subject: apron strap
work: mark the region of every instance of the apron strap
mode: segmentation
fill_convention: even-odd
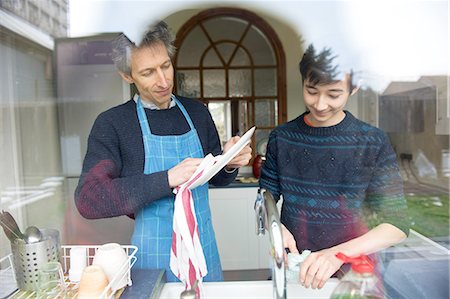
[[[140,126],[142,130],[143,136],[152,134],[151,131],[145,111],[142,104],[140,96],[139,96],[137,100],[137,111],[138,117],[140,124]],[[172,94],[171,99],[175,101],[189,125],[190,129],[195,131],[195,128],[193,124],[192,120],[184,107],[181,103],[176,97],[176,96]]]
[[[137,112],[140,125],[142,131],[142,135],[145,136],[150,135],[151,133],[147,117],[146,116],[145,111],[142,104],[140,97],[140,95],[137,100]]]
[[[179,107],[183,114],[189,125],[191,130],[195,130],[195,128],[193,124],[192,120],[189,116],[186,110],[179,100],[177,99],[175,95],[172,94],[171,98],[174,100]]]

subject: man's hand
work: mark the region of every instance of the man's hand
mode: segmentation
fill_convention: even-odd
[[[251,158],[252,149],[251,148],[249,143],[248,145],[243,148],[226,166],[227,170],[230,170],[244,166],[248,164]],[[234,136],[224,145],[224,149],[223,153],[225,154],[235,143],[237,143],[240,138],[239,136]]]
[[[172,188],[179,186],[186,182],[193,174],[196,170],[202,160],[201,158],[187,158],[172,168],[168,170],[168,176],[169,186]]]

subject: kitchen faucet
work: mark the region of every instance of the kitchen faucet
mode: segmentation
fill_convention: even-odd
[[[272,273],[273,289],[273,299],[286,299],[286,280],[284,260],[284,250],[280,218],[276,204],[272,194],[268,191],[262,188],[258,190],[257,198],[255,202],[255,212],[257,225],[256,226],[256,231],[257,235],[261,235],[265,234],[265,229],[269,230],[271,249],[271,253],[273,261]]]

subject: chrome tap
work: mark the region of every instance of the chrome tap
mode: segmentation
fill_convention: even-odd
[[[256,233],[259,237],[260,236],[265,234],[265,225],[266,211],[264,203],[264,198],[262,194],[261,193],[261,189],[259,189],[258,192],[254,207],[256,219]]]
[[[198,284],[198,280],[196,280],[192,286],[191,289],[187,290],[184,290],[180,295],[180,299],[198,299],[198,297],[196,291]]]
[[[281,225],[279,214],[275,201],[271,193],[264,189],[259,189],[256,201],[255,202],[255,210],[257,225],[257,235],[261,235],[265,234],[265,228],[269,231],[270,242],[271,246],[271,253],[273,260],[272,274],[273,288],[273,299],[286,299],[286,280],[284,260],[284,250]]]

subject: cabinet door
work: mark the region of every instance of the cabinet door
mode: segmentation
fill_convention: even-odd
[[[269,262],[268,239],[267,234],[261,237],[256,235],[256,223],[254,209],[254,204],[257,192],[257,188],[218,188],[209,190],[210,198],[210,203],[213,223],[223,270],[238,270],[268,268]]]

